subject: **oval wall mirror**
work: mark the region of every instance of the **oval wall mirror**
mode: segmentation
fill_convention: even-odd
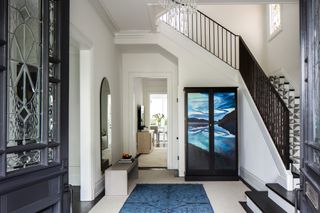
[[[100,133],[101,155],[101,168],[102,174],[111,164],[112,160],[112,156],[111,149],[112,151],[111,129],[112,128],[111,121],[111,96],[109,84],[107,79],[105,77],[102,81],[100,91]]]

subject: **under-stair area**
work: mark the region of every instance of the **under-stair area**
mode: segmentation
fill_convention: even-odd
[[[276,183],[267,183],[264,188],[268,191],[258,191],[253,188],[246,192],[247,202],[239,202],[247,212],[264,212],[271,213],[294,212],[298,202],[296,200],[296,191],[291,189],[298,188],[299,183],[300,151],[300,111],[299,106],[300,98],[295,96],[295,91],[288,81],[282,76],[274,76],[268,77],[259,64],[241,36],[235,34],[231,31],[199,11],[192,14],[185,14],[182,12],[181,5],[177,5],[174,12],[165,14],[160,17],[160,21],[165,23],[197,44],[201,47],[233,68],[239,71],[247,89],[249,92],[277,151],[282,161],[284,170],[289,173],[292,178],[292,185],[289,192],[283,185]],[[173,16],[170,14],[180,14]]]

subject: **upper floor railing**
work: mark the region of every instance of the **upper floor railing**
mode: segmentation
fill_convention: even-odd
[[[177,6],[161,16],[160,20],[164,22],[176,30],[232,67],[239,71],[254,101],[265,124],[283,161],[286,168],[289,169],[290,162],[289,157],[290,152],[289,137],[289,110],[273,86],[246,44],[243,39],[198,10],[194,13],[186,13],[182,5],[177,4]]]
[[[206,15],[199,11],[191,14],[185,13],[182,5],[178,5],[174,8],[160,17],[160,20],[166,23],[208,51],[235,69],[239,69],[239,43],[239,36],[233,33],[229,30],[210,18]]]

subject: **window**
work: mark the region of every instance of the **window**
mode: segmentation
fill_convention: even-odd
[[[150,97],[150,123],[151,125],[166,126],[167,114],[167,94],[151,94]]]
[[[273,38],[281,32],[281,5],[279,4],[270,4],[269,7],[269,39],[271,39]]]

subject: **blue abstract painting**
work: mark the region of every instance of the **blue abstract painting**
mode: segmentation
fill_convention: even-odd
[[[236,166],[236,130],[237,126],[236,111],[236,96],[235,92],[221,92],[217,93],[214,93],[214,141],[215,163],[215,169],[228,170],[228,169],[233,170]]]
[[[189,143],[199,148],[208,152],[209,152],[209,94],[207,93],[189,93],[188,96],[188,134],[189,138],[188,139]]]

